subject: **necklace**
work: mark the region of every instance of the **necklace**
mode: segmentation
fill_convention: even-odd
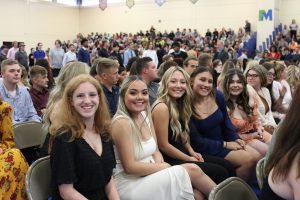
[[[198,114],[203,115],[207,115],[209,113],[210,103],[209,99],[207,100],[201,104],[201,103],[196,105],[196,109]],[[205,105],[205,106],[203,105],[204,103]]]

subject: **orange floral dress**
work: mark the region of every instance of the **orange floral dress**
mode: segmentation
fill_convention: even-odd
[[[26,173],[28,169],[28,165],[25,159],[19,149],[13,148],[15,144],[14,143],[13,131],[12,122],[12,107],[7,103],[0,100],[0,200],[22,200],[27,199],[25,191],[25,179]]]
[[[229,112],[229,116],[233,125],[235,126],[237,132],[241,138],[247,142],[248,142],[253,138],[251,134],[251,133],[256,132],[258,128],[262,128],[262,127],[259,116],[258,105],[258,100],[255,98],[253,98],[254,102],[253,109],[253,114],[245,119],[246,118],[239,119],[234,117],[231,112]]]

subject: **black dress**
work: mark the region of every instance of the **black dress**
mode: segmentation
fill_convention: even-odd
[[[279,196],[275,193],[274,192],[270,187],[268,182],[268,178],[269,177],[265,178],[263,186],[259,199],[262,200],[285,200],[285,199]]]
[[[198,165],[206,175],[207,175],[217,184],[228,178],[228,177],[235,176],[235,169],[232,164],[228,161],[224,159],[218,157],[205,155],[201,154],[205,162],[187,161],[182,161],[171,157],[167,155],[162,152],[163,158],[164,156],[164,161],[170,164],[171,165],[178,165],[186,163],[193,163]],[[168,142],[173,146],[182,152],[187,155],[189,155],[189,154],[185,148],[184,145],[181,140],[179,141],[175,140],[173,136],[173,132],[171,128],[169,122],[168,133]],[[182,122],[180,126],[184,127]]]
[[[95,152],[83,138],[73,140],[72,142],[69,142],[70,137],[70,133],[64,133],[56,137],[53,143],[50,159],[52,172],[53,196],[53,200],[62,199],[59,194],[58,186],[61,184],[72,184],[77,191],[90,200],[100,200],[107,199],[105,191],[105,187],[111,179],[112,171],[116,164],[111,142],[107,141],[101,136],[102,144],[102,155],[100,156]]]

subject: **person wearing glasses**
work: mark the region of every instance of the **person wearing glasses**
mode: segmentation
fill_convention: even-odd
[[[272,134],[277,125],[272,114],[271,105],[271,98],[269,90],[266,88],[267,84],[267,75],[266,77],[267,72],[265,68],[257,62],[253,61],[248,63],[247,67],[244,74],[246,76],[247,84],[248,84],[253,87],[257,94],[259,98],[258,99],[258,106],[259,114],[261,121],[262,125],[266,131]]]

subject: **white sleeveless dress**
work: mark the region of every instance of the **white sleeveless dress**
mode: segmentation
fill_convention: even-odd
[[[114,177],[116,184],[117,189],[121,200],[194,200],[193,190],[189,176],[185,169],[180,165],[171,167],[149,175],[142,177],[133,175],[129,175],[124,172],[123,168],[118,156],[115,145],[114,148],[117,164],[114,173]],[[142,142],[143,151],[138,153],[138,159],[140,162],[151,163],[155,162],[152,156],[156,149],[156,142],[152,136],[148,141]]]

